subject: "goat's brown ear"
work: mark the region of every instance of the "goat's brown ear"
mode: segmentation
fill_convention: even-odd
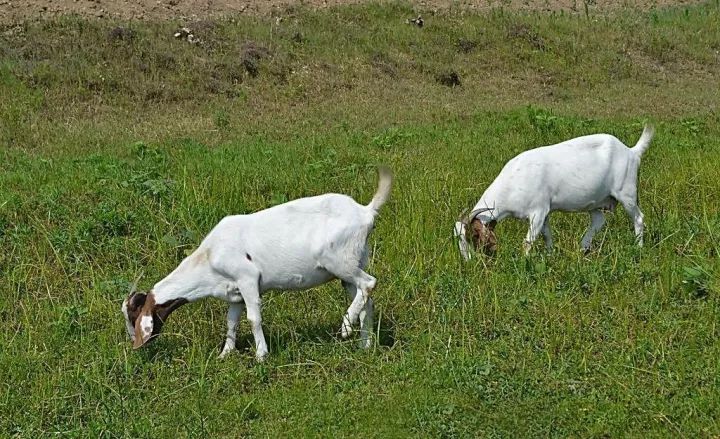
[[[142,309],[139,314],[134,323],[135,329],[135,339],[133,344],[133,348],[136,349],[142,346],[152,338],[155,323],[154,318],[154,314],[155,302],[154,297],[151,293],[143,299],[143,304]]]
[[[141,347],[145,344],[152,338],[153,334],[154,323],[153,316],[149,314],[142,313],[138,318],[135,323],[135,338],[133,344],[133,349],[137,349]]]

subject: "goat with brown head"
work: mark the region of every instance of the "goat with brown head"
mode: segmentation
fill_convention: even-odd
[[[492,210],[492,208],[480,208],[472,211],[469,215],[465,216],[466,210],[461,213],[455,225],[454,232],[455,237],[459,240],[459,246],[462,257],[466,260],[470,260],[470,254],[468,246],[468,240],[472,243],[475,250],[483,252],[488,255],[492,255],[497,250],[497,239],[494,231],[496,220],[484,222],[477,216],[481,213]]]
[[[209,298],[221,299],[229,304],[225,344],[220,355],[224,356],[236,350],[236,329],[244,309],[253,334],[256,358],[261,361],[268,355],[268,349],[263,330],[261,313],[262,295],[266,290],[300,290],[314,287],[338,278],[353,299],[342,320],[341,335],[345,338],[351,334],[355,323],[360,322],[360,341],[363,347],[371,346],[373,331],[373,303],[369,293],[375,288],[377,279],[364,271],[369,256],[368,239],[381,207],[387,202],[392,185],[392,173],[387,167],[379,167],[378,189],[368,205],[360,204],[348,196],[333,193],[298,199],[251,214],[225,216],[206,236],[195,251],[185,258],[172,272],[156,283],[148,293],[131,293],[122,303],[127,332],[135,348],[141,347],[159,334],[168,315],[183,304]]]
[[[135,349],[139,348],[160,334],[165,321],[173,311],[189,301],[182,298],[174,299],[162,304],[157,304],[153,292],[146,293],[133,292],[124,300],[121,308],[125,318],[126,329]]]
[[[636,145],[630,148],[614,136],[607,134],[596,134],[578,137],[561,142],[524,151],[508,161],[475,205],[475,210],[467,217],[458,219],[455,226],[455,234],[459,239],[460,250],[464,259],[470,259],[468,237],[479,248],[489,252],[495,251],[497,241],[494,232],[495,224],[509,217],[528,220],[529,226],[523,245],[524,253],[529,255],[533,242],[542,234],[548,251],[552,251],[553,242],[548,218],[553,211],[586,212],[590,213],[590,225],[580,243],[584,252],[591,248],[593,237],[605,224],[604,211],[621,204],[632,220],[638,247],[643,245],[644,216],[638,206],[637,179],[642,155],[648,148],[654,135],[653,126],[646,125]]]

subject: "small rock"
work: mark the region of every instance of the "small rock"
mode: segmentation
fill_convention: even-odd
[[[191,30],[187,27],[183,27],[178,30],[174,33],[174,37],[177,38],[187,38],[187,36],[191,34]]]
[[[183,27],[176,31],[173,36],[178,39],[184,39],[192,44],[196,44],[201,43],[200,39],[194,35],[190,29],[186,27]]]

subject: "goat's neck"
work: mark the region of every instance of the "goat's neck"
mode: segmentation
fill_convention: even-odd
[[[222,280],[210,267],[206,257],[201,253],[197,251],[182,261],[176,269],[163,279],[154,285],[152,292],[155,297],[155,301],[160,304],[177,299],[184,299],[191,302],[208,297],[217,295],[218,287]]]
[[[499,222],[510,214],[510,213],[505,210],[502,202],[496,195],[492,184],[485,192],[472,210],[491,208],[493,210],[488,210],[480,213],[476,216],[483,224],[487,224],[493,221]]]

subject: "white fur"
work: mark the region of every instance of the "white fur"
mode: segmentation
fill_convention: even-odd
[[[591,216],[591,225],[582,240],[582,249],[589,249],[594,235],[602,227],[604,220],[602,209],[612,209],[618,201],[633,220],[637,243],[641,246],[643,242],[643,215],[637,204],[637,176],[642,154],[649,146],[655,130],[647,125],[634,148],[629,148],[614,136],[606,134],[597,134],[575,138],[558,144],[536,148],[519,154],[508,162],[482,196],[467,219],[456,223],[454,232],[459,239],[460,252],[466,260],[471,258],[465,238],[465,226],[476,217],[485,224],[494,220],[499,222],[507,217],[524,218],[530,220],[530,227],[525,240],[524,246],[526,255],[538,234],[543,233],[548,250],[552,248],[552,238],[548,222],[550,211],[588,211]]]
[[[153,325],[153,317],[149,315],[143,315],[140,319],[140,326],[143,340],[145,340],[152,335]]]
[[[367,240],[378,211],[389,195],[392,178],[389,170],[381,167],[378,191],[369,205],[361,205],[346,195],[328,194],[295,200],[248,215],[228,216],[221,220],[202,242],[197,250],[183,261],[172,273],[155,285],[152,292],[158,305],[181,297],[191,302],[208,297],[215,297],[230,303],[226,341],[221,357],[235,349],[235,333],[241,312],[245,308],[256,344],[256,357],[261,361],[267,354],[267,347],[261,324],[261,295],[264,291],[276,289],[307,289],[337,278],[341,280],[352,301],[343,320],[342,335],[349,336],[350,330],[346,325],[355,323],[361,316],[361,335],[366,346],[372,326],[372,301],[369,296],[377,280],[363,270],[368,260]]]

